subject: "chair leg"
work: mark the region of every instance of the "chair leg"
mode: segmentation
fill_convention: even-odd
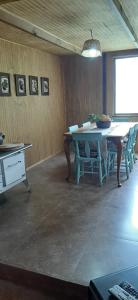
[[[132,148],[132,153],[133,165],[135,163],[137,158],[136,159],[135,147],[135,143]]]
[[[109,176],[110,172],[110,153],[108,153],[108,158],[107,169],[107,173]]]
[[[102,186],[102,178],[103,180],[102,175],[102,164],[100,160],[99,163],[99,178],[100,186]]]
[[[81,172],[83,176],[84,174],[84,162],[81,162]]]
[[[129,153],[128,157],[129,167],[130,173],[132,171],[133,167],[133,160],[132,153]]]
[[[133,158],[133,163],[136,163],[136,156],[135,151],[134,149],[132,154]]]
[[[130,156],[130,160],[131,170],[133,169],[133,163],[134,165],[133,156],[131,152]]]
[[[135,164],[137,159],[135,149],[134,150],[133,156],[134,162]]]
[[[104,159],[103,161],[104,165],[104,175],[106,179],[107,176],[107,160]]]
[[[75,155],[73,166],[73,171],[74,179],[76,176],[77,162],[76,157]]]
[[[127,179],[129,179],[129,173],[128,162],[128,158],[126,154],[125,157],[125,163],[126,171]]]
[[[114,169],[115,163],[115,154],[113,154],[112,163],[112,171]]]
[[[78,161],[77,164],[77,170],[76,179],[76,183],[79,184],[80,176],[80,161]]]
[[[109,153],[108,156],[108,162],[107,173],[109,176],[111,170],[112,171],[113,171],[115,163],[115,154],[113,154]]]

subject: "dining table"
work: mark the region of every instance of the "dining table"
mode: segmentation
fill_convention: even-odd
[[[123,146],[123,142],[125,138],[128,134],[129,133],[129,129],[135,127],[133,126],[138,125],[138,122],[111,122],[111,126],[108,128],[97,128],[96,123],[91,123],[91,125],[85,128],[81,127],[76,131],[74,132],[81,133],[97,133],[101,133],[103,137],[113,142],[113,143],[116,147],[117,153],[117,183],[118,187],[122,186],[120,179],[120,170],[122,154]],[[64,150],[67,162],[67,175],[66,180],[69,182],[72,176],[71,161],[71,145],[73,140],[72,137],[72,133],[68,131],[64,133]]]

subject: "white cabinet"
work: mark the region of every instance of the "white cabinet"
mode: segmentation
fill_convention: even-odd
[[[2,193],[21,182],[24,181],[24,182],[27,187],[29,192],[29,187],[28,182],[26,178],[25,161],[25,155],[24,151],[25,149],[30,147],[31,145],[30,143],[29,145],[20,150],[12,151],[14,152],[3,154],[5,155],[0,154],[0,193]]]
[[[22,179],[25,175],[25,164],[24,155],[24,151],[23,151],[20,153],[15,154],[10,157],[3,159],[3,166],[4,174],[5,184],[6,186],[18,180]]]

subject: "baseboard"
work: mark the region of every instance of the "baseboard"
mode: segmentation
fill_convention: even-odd
[[[26,168],[27,171],[33,168],[46,161],[52,158],[61,153],[63,152],[61,151],[59,152],[58,152],[55,154],[49,156],[41,160],[30,166]]]

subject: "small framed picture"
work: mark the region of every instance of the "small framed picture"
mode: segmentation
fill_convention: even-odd
[[[42,77],[40,78],[41,82],[41,95],[49,95],[49,79],[45,77]]]
[[[10,80],[10,74],[6,73],[0,73],[0,96],[9,96],[11,95]]]
[[[15,79],[15,84],[16,92],[16,96],[26,96],[26,79],[25,75],[14,74],[16,75],[14,75]]]
[[[30,95],[38,95],[38,77],[34,76],[29,76],[29,91]]]

